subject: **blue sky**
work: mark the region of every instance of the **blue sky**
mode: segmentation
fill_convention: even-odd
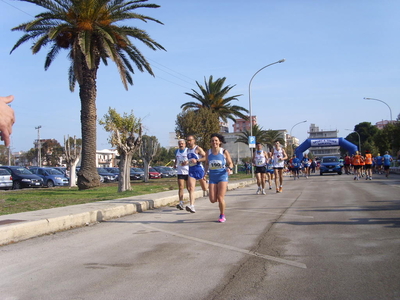
[[[307,132],[312,122],[324,130],[338,129],[340,136],[347,136],[357,123],[366,121],[373,123],[390,118],[388,106],[376,101],[365,101],[364,97],[381,99],[390,106],[394,120],[400,112],[400,39],[400,1],[343,0],[217,0],[188,1],[184,0],[148,1],[162,6],[157,9],[143,9],[139,12],[161,20],[165,25],[137,22],[133,25],[147,31],[151,37],[164,46],[168,51],[153,51],[140,44],[136,44],[152,65],[156,77],[137,71],[134,76],[134,85],[125,90],[111,61],[108,66],[101,65],[98,74],[97,114],[101,119],[111,106],[121,113],[133,111],[134,115],[143,119],[147,134],[156,136],[163,147],[168,145],[169,132],[174,132],[176,118],[182,104],[192,100],[184,93],[196,88],[195,80],[201,83],[211,75],[215,78],[226,77],[226,84],[233,85],[232,94],[243,94],[235,104],[249,108],[248,83],[255,72],[264,66],[284,58],[286,62],[268,67],[256,75],[251,84],[252,111],[257,117],[259,125],[265,129],[291,129],[294,124],[304,120],[309,122],[295,126],[292,133],[302,141],[307,138]],[[68,88],[68,67],[67,52],[61,52],[48,70],[44,72],[44,62],[48,49],[32,56],[29,44],[22,45],[10,55],[10,50],[21,36],[22,32],[11,32],[11,28],[32,19],[34,15],[42,10],[31,4],[8,0],[0,0],[1,28],[0,60],[1,64],[0,95],[15,94],[13,105],[17,120],[14,126],[11,147],[13,152],[30,150],[37,135],[36,127],[41,125],[40,138],[55,138],[62,144],[65,135],[80,137],[80,103],[78,89],[72,94]],[[110,148],[107,132],[99,125],[97,135],[97,149]]]

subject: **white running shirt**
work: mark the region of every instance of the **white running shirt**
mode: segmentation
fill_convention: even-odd
[[[281,147],[278,151],[274,146],[273,151],[273,167],[276,168],[283,168],[284,166],[284,160],[282,158],[284,157],[283,153],[283,149]]]
[[[189,165],[188,164],[184,165],[181,164],[188,160],[188,156],[187,158],[188,152],[188,148],[185,148],[183,152],[181,154],[180,149],[177,149],[176,152],[176,158],[175,158],[177,162],[176,167],[177,165],[177,174],[182,175],[188,175],[189,167]]]

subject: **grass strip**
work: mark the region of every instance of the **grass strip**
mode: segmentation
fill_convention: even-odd
[[[153,179],[146,183],[141,181],[131,181],[132,190],[121,193],[117,193],[118,187],[118,183],[105,183],[96,188],[81,191],[76,187],[71,188],[67,187],[43,188],[30,188],[18,190],[0,191],[0,215],[4,215],[37,210],[81,204],[99,201],[109,200],[155,193],[171,190],[177,190],[177,178],[163,178],[161,179]],[[252,175],[240,174],[230,175],[230,180],[236,180],[250,178]]]

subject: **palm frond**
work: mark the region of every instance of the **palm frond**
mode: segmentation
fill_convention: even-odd
[[[21,31],[26,32],[11,49],[10,53],[26,42],[33,41],[32,49],[33,53],[37,53],[48,45],[52,45],[46,57],[45,66],[46,71],[62,48],[71,49],[68,56],[73,62],[73,68],[68,73],[75,72],[74,76],[69,75],[70,89],[72,88],[71,81],[72,77],[78,83],[82,82],[82,68],[84,63],[90,70],[97,68],[101,60],[107,66],[107,60],[111,59],[116,65],[123,84],[126,89],[128,84],[133,84],[132,75],[137,70],[148,73],[154,77],[153,69],[134,43],[139,42],[154,50],[166,50],[163,46],[152,39],[146,31],[135,27],[115,24],[120,21],[137,20],[162,24],[159,20],[143,14],[137,13],[136,10],[144,8],[158,8],[159,5],[147,3],[147,0],[88,0],[84,1],[78,0],[20,0],[43,7],[45,11],[37,14],[33,20],[13,28],[14,31]]]
[[[59,52],[60,48],[58,45],[53,45],[52,49],[49,51],[46,57],[45,64],[45,70],[47,70],[51,64],[52,62]]]
[[[249,112],[245,108],[235,105],[231,105],[230,102],[238,99],[238,97],[242,95],[227,96],[227,95],[235,85],[231,86],[224,86],[226,79],[225,77],[214,80],[212,74],[208,79],[204,78],[204,86],[196,81],[196,83],[200,92],[192,89],[192,93],[184,93],[187,95],[197,100],[200,103],[192,102],[184,103],[181,107],[184,111],[190,108],[194,108],[199,109],[200,107],[213,109],[211,110],[216,113],[218,118],[225,122],[229,119],[235,122],[235,117],[244,118],[248,117],[244,113]]]

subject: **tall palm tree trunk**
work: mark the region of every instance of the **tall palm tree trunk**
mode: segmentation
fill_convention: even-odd
[[[82,73],[82,82],[79,84],[80,88],[81,110],[81,118],[82,146],[81,167],[78,173],[78,186],[80,190],[92,188],[100,185],[100,179],[96,167],[96,126],[97,122],[96,105],[96,81],[97,67],[90,69],[87,67],[85,63],[82,63],[83,72]]]

